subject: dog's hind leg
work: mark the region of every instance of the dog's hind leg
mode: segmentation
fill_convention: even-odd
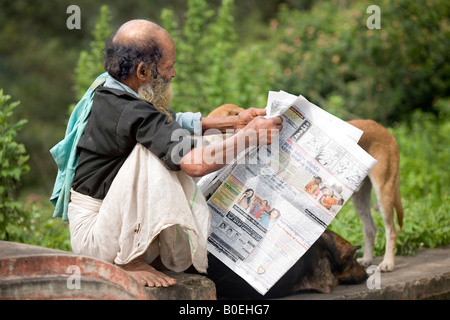
[[[358,261],[362,266],[366,267],[370,265],[372,261],[376,234],[377,230],[371,214],[370,206],[371,198],[371,192],[372,186],[371,182],[368,177],[363,181],[363,182],[358,190],[353,194],[352,199],[355,209],[360,218],[363,225],[364,237],[364,253],[362,258],[358,259]]]
[[[394,187],[395,183],[395,179],[391,179],[382,185],[383,190],[381,190],[376,182],[372,180],[372,184],[378,199],[381,214],[384,222],[386,243],[385,252],[383,260],[380,264],[379,267],[381,271],[393,271],[395,264],[395,252],[397,235],[397,231],[395,226],[394,215],[394,206],[395,196],[396,196]]]

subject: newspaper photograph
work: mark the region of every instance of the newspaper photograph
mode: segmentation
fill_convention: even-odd
[[[368,174],[377,161],[356,144],[362,132],[307,101],[303,96],[296,97],[284,92],[269,92],[267,116],[283,116],[283,129],[280,134],[278,143],[263,147],[264,157],[261,157],[261,148],[255,149],[245,155],[245,161],[236,159],[234,163],[217,172],[205,177],[198,184],[207,199],[212,216],[211,225],[208,238],[208,250],[263,295],[295,264],[320,236]]]

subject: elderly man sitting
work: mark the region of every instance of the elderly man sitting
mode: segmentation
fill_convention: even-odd
[[[115,264],[121,267],[142,284],[150,286],[171,286],[177,281],[158,270],[185,271],[192,263],[199,272],[205,272],[207,267],[207,256],[206,245],[210,214],[204,198],[191,177],[199,177],[219,169],[245,148],[263,143],[270,143],[276,131],[281,129],[282,122],[281,118],[264,119],[265,110],[249,109],[237,116],[217,118],[202,118],[200,114],[186,113],[176,114],[168,109],[172,97],[171,80],[176,74],[174,67],[176,56],[175,44],[168,32],[156,24],[145,20],[132,20],[121,26],[105,47],[105,67],[107,74],[94,88],[92,104],[83,134],[76,143],[76,167],[70,193],[67,214],[70,226],[72,248],[75,253],[92,256]],[[238,132],[230,138],[209,146],[197,146],[190,133],[199,134],[213,128],[221,130],[234,129]],[[58,199],[61,189],[56,189],[53,201]],[[55,148],[52,153],[55,157],[59,149]]]

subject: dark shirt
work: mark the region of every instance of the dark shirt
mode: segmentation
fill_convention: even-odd
[[[176,121],[167,122],[167,115],[159,111],[150,103],[123,91],[104,87],[100,87],[95,94],[91,113],[85,131],[78,144],[79,160],[76,170],[72,188],[76,191],[97,199],[104,199],[116,175],[136,144],[140,143],[161,159],[167,169],[175,171],[181,170],[178,165],[171,156],[172,150],[176,150],[176,156],[180,158],[194,147],[194,142]],[[172,133],[176,130],[180,130],[175,133],[177,140],[173,142]],[[183,135],[178,134],[183,131]]]

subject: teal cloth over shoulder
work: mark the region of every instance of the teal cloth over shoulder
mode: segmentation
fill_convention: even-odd
[[[78,162],[77,145],[85,129],[91,110],[96,89],[105,82],[109,75],[105,72],[95,80],[75,107],[69,119],[64,139],[54,146],[50,151],[58,167],[58,172],[53,191],[50,201],[54,204],[55,209],[52,217],[61,217],[64,221],[68,221],[68,206],[70,199],[70,191]]]

